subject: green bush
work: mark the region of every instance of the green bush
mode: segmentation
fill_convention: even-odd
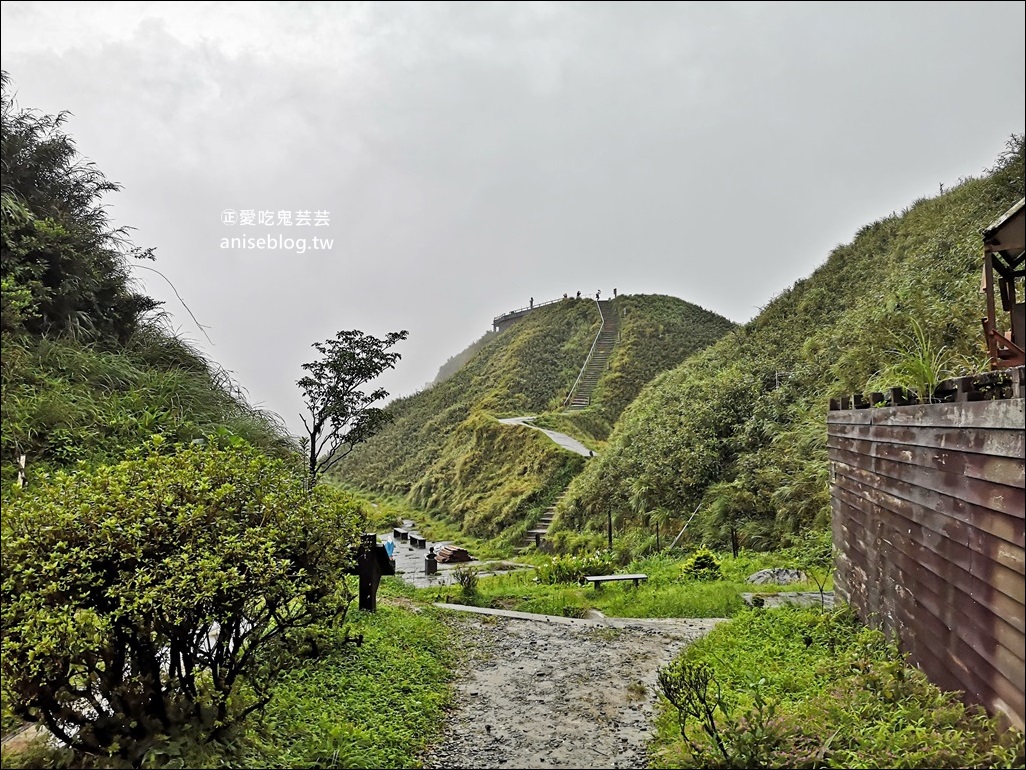
[[[460,587],[462,600],[467,604],[475,604],[478,594],[478,583],[479,579],[475,569],[464,565],[456,567],[453,571],[453,576]]]
[[[4,510],[2,548],[2,687],[16,715],[39,722],[77,752],[137,764],[155,747],[187,735],[193,743],[222,738],[248,714],[266,705],[274,678],[294,654],[309,648],[311,628],[343,618],[351,598],[344,577],[351,563],[349,547],[357,541],[359,516],[356,504],[343,494],[320,486],[308,494],[301,479],[284,464],[249,448],[169,447],[156,439],[148,455],[138,451],[117,465],[73,473],[59,472],[50,482],[14,496]]]
[[[698,550],[684,562],[681,568],[682,579],[698,581],[715,581],[721,579],[721,565],[719,560],[711,550],[704,548]]]
[[[556,556],[551,558],[548,563],[536,568],[538,578],[541,583],[556,584],[581,583],[586,576],[609,574],[615,567],[615,555],[606,550],[601,550],[589,555],[580,556],[570,555]]]

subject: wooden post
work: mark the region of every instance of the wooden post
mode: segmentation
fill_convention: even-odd
[[[371,612],[376,612],[376,592],[380,581],[381,573],[375,552],[377,547],[377,536],[373,533],[366,533],[361,536],[361,543],[357,559],[357,571],[359,578],[359,609]]]
[[[991,361],[991,365],[994,369],[1000,360],[997,344],[992,338],[992,334],[996,333],[996,308],[994,294],[993,261],[993,255],[989,248],[985,248],[984,257],[984,286],[987,316],[985,324],[986,342]]]

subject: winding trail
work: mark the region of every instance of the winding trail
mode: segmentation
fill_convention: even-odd
[[[568,435],[534,425],[533,422],[537,415],[529,415],[525,416],[499,419],[500,423],[511,425],[522,425],[542,432],[558,445],[565,449],[586,457],[592,456],[595,454],[580,442]]]
[[[424,768],[453,770],[459,768],[648,768],[648,744],[653,736],[658,672],[686,646],[712,629],[721,619],[671,619],[569,618],[454,605],[437,605],[455,612],[447,618],[457,634],[457,645],[467,652],[463,674],[455,686],[455,704],[440,740],[420,756]],[[500,419],[503,424],[523,426],[542,431],[560,447],[589,458],[595,454],[575,438],[532,424],[533,415]]]
[[[658,669],[672,660],[683,647],[708,632],[719,619],[577,619],[443,605],[447,608],[470,611],[451,617],[468,656],[465,673],[456,686],[457,707],[451,715],[441,740],[420,757],[427,768],[647,768],[646,746],[652,736]]]

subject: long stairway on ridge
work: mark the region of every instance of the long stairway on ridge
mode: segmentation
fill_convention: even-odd
[[[592,403],[593,392],[600,378],[607,368],[608,361],[619,335],[619,322],[618,315],[610,300],[597,302],[603,321],[601,330],[569,399],[568,408],[574,410],[584,409]]]

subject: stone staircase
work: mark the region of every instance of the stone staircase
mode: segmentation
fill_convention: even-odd
[[[611,302],[607,300],[597,302],[603,321],[601,330],[570,397],[567,407],[572,410],[581,410],[591,405],[593,392],[599,380],[607,368],[609,359],[619,335],[619,324],[618,315]]]
[[[564,490],[540,518],[533,529],[528,530],[517,548],[520,552],[539,546],[543,543],[554,518],[556,507],[566,494],[566,490]]]

